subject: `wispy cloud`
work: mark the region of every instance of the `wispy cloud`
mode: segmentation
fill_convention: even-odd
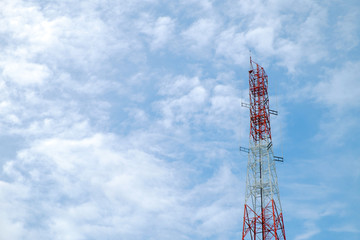
[[[237,211],[239,202],[235,189],[239,182],[226,166],[204,184],[200,184],[193,189],[186,190],[186,179],[190,177],[190,173],[176,168],[176,164],[168,163],[131,146],[115,136],[98,134],[86,138],[77,140],[71,139],[51,138],[37,141],[30,147],[19,152],[16,160],[8,162],[4,167],[5,176],[13,180],[13,184],[2,189],[20,193],[14,196],[13,204],[18,210],[14,212],[12,208],[5,210],[5,221],[12,222],[10,228],[18,228],[20,236],[29,235],[35,237],[68,238],[78,238],[99,237],[103,235],[113,238],[118,235],[134,238],[150,236],[166,239],[166,236],[176,236],[175,232],[182,230],[177,239],[203,234],[205,227],[208,237],[217,234],[220,229],[211,226],[227,220],[230,212]],[[27,229],[27,224],[33,224],[34,218],[38,221],[32,228]],[[238,214],[232,213],[233,220],[239,221]],[[190,230],[195,226],[202,228],[197,231]],[[225,230],[233,225],[223,224]],[[31,203],[32,208],[27,208],[27,203]],[[195,209],[193,203],[199,204]],[[119,229],[115,226],[124,226]],[[8,185],[2,181],[3,186]]]
[[[300,235],[295,237],[295,240],[300,240],[313,239],[311,238],[320,232],[320,228],[319,230],[315,225],[310,223],[311,224],[306,224],[306,228],[305,233],[304,233]]]

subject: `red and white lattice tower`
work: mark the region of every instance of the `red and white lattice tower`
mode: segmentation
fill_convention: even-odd
[[[275,165],[275,161],[282,161],[284,158],[274,156],[273,152],[270,121],[270,114],[277,115],[277,111],[269,110],[268,83],[268,77],[263,68],[256,63],[252,61],[250,56],[249,85],[249,92],[250,104],[243,103],[242,105],[250,108],[250,142],[249,148],[239,148],[243,151],[248,152],[248,159],[245,202],[244,211],[242,239],[263,240],[268,240],[272,239],[279,240],[286,240],[283,217],[280,200],[276,171]]]

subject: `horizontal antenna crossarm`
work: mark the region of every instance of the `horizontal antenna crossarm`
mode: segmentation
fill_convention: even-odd
[[[284,162],[284,158],[283,157],[275,156],[274,157],[273,159],[275,160],[273,161]]]
[[[239,149],[240,151],[248,153],[250,152],[250,149],[249,148],[241,147],[240,145]]]
[[[243,107],[250,108],[250,104],[243,102],[241,102],[241,106]]]
[[[269,113],[277,116],[278,115],[278,111],[269,109]]]

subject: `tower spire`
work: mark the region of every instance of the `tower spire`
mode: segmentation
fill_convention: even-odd
[[[252,60],[250,54],[249,87],[249,96],[250,104],[242,104],[250,109],[250,123],[249,148],[239,148],[242,150],[246,149],[248,157],[246,188],[244,211],[242,240],[248,239],[255,240],[268,240],[272,239],[279,240],[286,240],[285,233],[282,210],[281,206],[275,165],[275,161],[282,161],[282,158],[274,156],[273,150],[270,121],[270,114],[277,115],[277,111],[269,110],[268,83],[268,76],[263,68]]]

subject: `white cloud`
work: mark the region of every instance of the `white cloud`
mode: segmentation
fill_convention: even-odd
[[[159,93],[159,94],[164,95],[177,96],[181,96],[188,93],[192,89],[195,87],[200,85],[200,81],[198,77],[189,78],[185,76],[176,76],[175,78],[170,76],[167,76],[162,82],[160,86]]]
[[[240,223],[239,217],[242,213],[242,200],[237,192],[240,184],[231,172],[228,166],[222,166],[213,178],[209,179],[206,183],[196,186],[191,193],[196,198],[191,200],[193,201],[205,199],[205,204],[201,204],[194,210],[194,214],[191,219],[198,224],[196,230],[202,237],[211,237],[214,233],[223,238],[227,238],[231,235],[228,231]]]
[[[198,185],[193,189],[186,190],[189,173],[173,165],[137,149],[131,147],[126,139],[121,139],[113,135],[96,134],[87,138],[77,140],[73,139],[50,138],[36,141],[30,147],[19,152],[17,159],[7,163],[4,169],[6,175],[15,181],[11,185],[12,190],[20,193],[27,189],[27,194],[15,195],[17,212],[24,215],[12,228],[28,225],[37,214],[41,214],[42,222],[29,229],[20,229],[20,234],[43,238],[66,239],[74,239],[105,236],[112,238],[119,236],[130,238],[143,238],[150,235],[159,239],[166,239],[168,235],[176,239],[198,235],[202,235],[211,236],[230,228],[235,224],[231,219],[236,222],[240,213],[238,199],[233,195],[238,185],[237,180],[228,167],[224,167],[220,172],[209,179],[207,183]],[[230,224],[223,224],[220,229],[211,227],[225,220]],[[11,213],[11,209],[2,209],[3,217]],[[27,208],[27,202],[31,202],[33,210]],[[198,231],[189,230],[198,225]],[[194,208],[193,202],[197,202],[198,207]],[[10,216],[3,221],[12,221]],[[203,207],[203,200],[209,205]],[[49,229],[43,233],[42,228]]]
[[[164,96],[163,100],[156,102],[155,106],[162,114],[162,118],[160,121],[166,128],[183,126],[185,132],[191,128],[209,128],[209,131],[214,131],[213,127],[219,131],[227,130],[233,133],[239,137],[239,123],[246,117],[245,110],[241,108],[241,101],[240,92],[227,82],[233,81],[233,76],[224,75],[220,73],[216,79],[201,79],[198,77],[177,76],[173,77],[167,76],[160,84],[159,94]]]
[[[260,52],[265,55],[273,55],[274,53],[274,46],[273,48],[275,31],[274,27],[259,27],[254,29],[250,29],[246,34],[246,40],[248,41],[249,45],[251,45],[255,46],[255,51]]]
[[[187,1],[183,1],[182,3],[188,5],[197,5],[195,6],[202,8],[200,9],[204,11],[208,10],[211,10],[213,6],[211,0],[185,0]]]
[[[313,224],[309,223],[305,223],[306,227],[305,233],[299,235],[295,237],[295,240],[303,240],[310,239],[314,236],[320,232],[320,229]]]
[[[159,17],[156,21],[154,25],[153,32],[153,39],[151,45],[151,49],[156,49],[164,47],[171,38],[174,30],[174,21],[169,17]]]
[[[182,76],[172,78],[168,76],[165,81],[161,84],[160,88],[159,93],[166,96],[167,98],[155,104],[159,110],[163,115],[163,123],[167,128],[172,127],[175,123],[187,124],[200,117],[199,115],[203,114],[203,110],[207,102],[208,94],[208,90],[202,85],[197,77],[189,78]]]
[[[359,233],[360,231],[358,227],[358,226],[355,225],[351,223],[349,224],[343,225],[331,228],[330,227],[330,231],[338,232],[343,233],[348,233],[346,232],[355,233]]]
[[[40,3],[25,3],[21,1],[7,1],[2,3],[1,10],[4,16],[1,20],[3,28],[0,31],[4,34],[7,47],[3,51],[1,58],[10,58],[32,60],[37,63],[46,62],[49,68],[56,67],[58,71],[64,67],[69,68],[81,69],[90,72],[96,70],[99,65],[99,60],[104,61],[111,57],[113,52],[117,50],[116,58],[122,58],[133,52],[132,50],[139,48],[139,44],[132,34],[122,25],[114,25],[114,23],[108,22],[106,18],[101,18],[100,11],[96,8],[102,1],[93,4],[65,3],[61,4],[56,2],[48,3],[44,3],[44,6],[40,7]],[[117,15],[118,19],[123,19],[124,15]],[[136,59],[132,55],[126,59]],[[109,4],[108,8],[113,7]]]
[[[227,85],[216,85],[213,89],[213,93],[210,100],[211,105],[208,110],[208,115],[207,122],[214,124],[218,127],[222,127],[222,128],[234,130],[238,129],[238,126],[241,119],[247,116],[242,110],[246,110],[241,108],[241,99],[239,96],[239,92],[231,86]]]
[[[212,42],[218,27],[218,23],[211,19],[202,18],[193,23],[190,27],[180,34],[184,37],[186,41],[188,41],[191,49],[197,51],[201,50],[204,48],[209,46]]]
[[[354,8],[356,9],[352,9],[343,16],[340,16],[335,26],[335,30],[334,31],[335,35],[334,40],[335,38],[335,47],[340,50],[343,51],[348,51],[352,49],[357,46],[358,46],[359,42],[359,28],[357,23],[356,25],[356,23],[360,16],[359,15],[358,8]]]
[[[236,33],[236,28],[232,27],[221,32],[217,38],[216,39],[216,54],[219,56],[223,56],[231,61],[234,61],[236,64],[241,65],[245,64],[248,60],[249,49],[247,47],[245,33],[241,32]]]
[[[42,64],[31,63],[25,62],[7,62],[2,64],[3,69],[2,73],[5,78],[18,84],[22,85],[43,84],[45,80],[46,80],[51,76],[51,72],[47,66]]]
[[[179,98],[173,99],[169,101],[163,101],[159,103],[161,107],[160,107],[165,117],[165,122],[166,127],[171,127],[173,122],[180,122],[185,124],[189,122],[194,115],[195,117],[197,112],[201,112],[202,109],[206,103],[206,99],[208,94],[205,88],[201,86],[197,86],[190,91],[187,95],[182,96]]]
[[[3,230],[0,234],[0,237],[4,239],[15,240],[20,239],[24,237],[23,232],[24,234],[25,225],[22,220],[26,216],[25,209],[18,208],[20,207],[22,202],[26,201],[29,195],[29,189],[21,183],[23,179],[17,175],[19,183],[8,183],[0,180],[0,207],[4,215],[0,219],[0,225]]]
[[[96,226],[102,222],[107,228],[116,229],[117,224],[126,225],[131,222],[131,228],[127,230],[123,228],[124,234],[135,234],[136,230],[146,228],[145,223],[135,221],[143,217],[147,218],[151,216],[156,217],[158,211],[164,211],[171,206],[176,198],[171,196],[177,181],[172,169],[167,167],[165,163],[137,150],[126,150],[125,146],[121,147],[123,153],[114,150],[117,145],[112,136],[95,135],[89,138],[77,140],[55,138],[42,140],[34,143],[32,147],[19,153],[18,160],[7,163],[6,173],[12,178],[19,174],[24,181],[22,185],[29,187],[32,193],[28,197],[29,201],[34,201],[35,207],[47,217],[48,226],[59,238],[63,237],[70,239],[100,234]],[[23,209],[26,205],[18,206],[27,212],[27,216],[23,221],[23,225],[32,218],[31,211]],[[31,175],[23,174],[22,170],[33,171],[39,171],[39,173]],[[108,202],[106,206],[100,205],[104,201]],[[134,211],[140,211],[133,216]],[[47,184],[53,186],[48,189]],[[124,209],[128,213],[124,216]],[[37,231],[36,227],[30,231]],[[47,185],[38,184],[42,182]],[[17,177],[13,179],[21,179]]]
[[[308,89],[310,96],[320,103],[325,105],[329,110],[322,121],[320,127],[320,132],[316,137],[320,139],[325,139],[329,142],[340,146],[343,142],[342,139],[356,126],[358,121],[356,115],[353,115],[353,110],[360,106],[359,104],[358,97],[360,93],[360,79],[356,70],[360,68],[360,62],[347,62],[338,68],[333,69],[329,69],[323,77],[323,80]],[[332,128],[332,132],[328,130]]]
[[[329,54],[330,49],[325,48],[326,39],[323,34],[328,20],[327,9],[315,3],[309,1],[297,2],[276,0],[271,2],[261,1],[241,1],[235,4],[229,1],[226,9],[223,10],[233,19],[238,19],[240,24],[230,24],[221,33],[217,39],[216,52],[219,56],[223,56],[234,61],[238,64],[242,65],[249,54],[249,50],[253,50],[253,54],[259,59],[267,60],[273,58],[278,59],[277,64],[286,68],[289,72],[294,73],[299,71],[299,66],[309,63],[316,63],[326,58]],[[296,9],[292,6],[296,4]]]
[[[357,71],[360,67],[360,62],[346,62],[339,68],[333,69],[328,71],[324,77],[324,80],[315,85],[313,92],[313,97],[318,101],[331,107],[335,107],[337,110],[341,109],[346,110],[359,106],[358,96],[360,95],[360,78]]]
[[[0,234],[0,238],[5,239],[14,240],[19,239],[23,239],[24,237],[23,232],[23,228],[24,228],[21,224],[21,223],[10,219],[8,216],[5,216],[0,219],[0,225],[3,230],[2,231]]]

